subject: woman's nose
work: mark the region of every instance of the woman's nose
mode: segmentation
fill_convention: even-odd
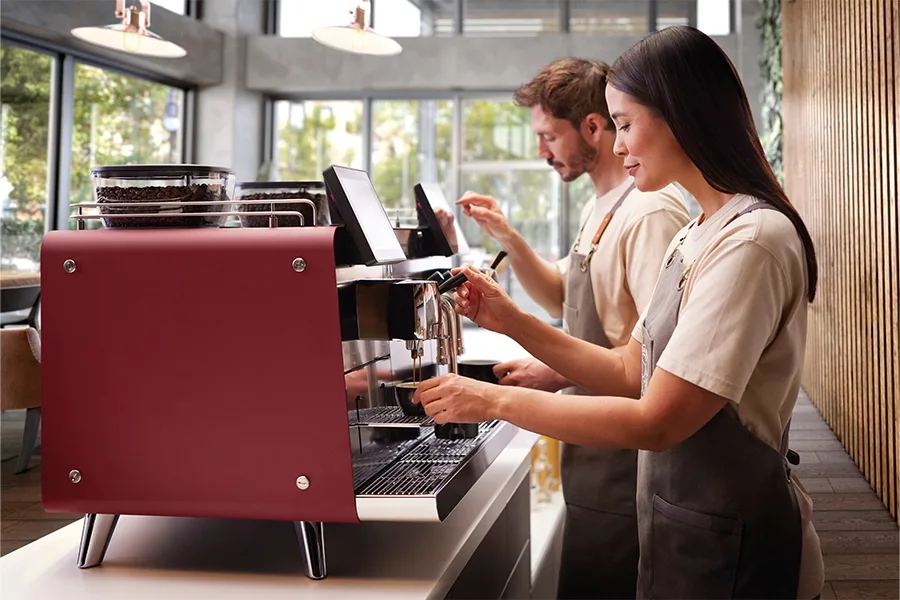
[[[627,155],[627,148],[624,142],[617,133],[613,148],[614,154],[618,156],[623,157]]]

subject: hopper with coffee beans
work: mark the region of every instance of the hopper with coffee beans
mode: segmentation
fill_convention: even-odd
[[[91,168],[91,174],[97,207],[107,228],[157,228],[162,227],[195,228],[223,226],[233,206],[234,172],[226,168],[195,165],[121,165]]]
[[[270,227],[270,222],[267,213],[273,210],[301,212],[302,217],[284,215],[277,218],[277,227],[319,226],[331,224],[330,213],[325,194],[325,185],[323,181],[303,181],[295,182],[268,181],[264,182],[243,182],[237,185],[236,207],[239,212],[260,214],[245,214],[239,218],[243,227]]]
[[[322,226],[315,202],[308,213],[269,208],[267,227],[227,226],[217,219],[245,215],[239,210],[196,210],[201,204],[217,206],[205,195],[182,212],[164,213],[168,201],[142,190],[141,212],[90,214],[75,204],[75,230],[48,232],[42,246],[42,491],[45,511],[86,514],[77,567],[100,565],[120,515],[135,515],[278,520],[294,522],[309,578],[325,577],[324,523],[445,520],[512,438],[516,428],[501,422],[480,423],[473,437],[441,440],[428,416],[404,414],[394,388],[455,369],[462,350],[462,326],[449,298],[421,274],[450,267],[448,255],[406,257],[366,172],[333,165],[323,173],[330,223]],[[230,172],[208,170],[205,180],[192,168],[178,180],[160,178],[132,189],[155,188],[168,199],[168,187],[213,191],[224,205],[231,202]],[[300,217],[303,227],[277,226],[279,216]],[[99,188],[115,189],[126,176],[120,171]],[[105,229],[87,229],[86,222],[109,219]],[[185,219],[207,214],[220,226]]]

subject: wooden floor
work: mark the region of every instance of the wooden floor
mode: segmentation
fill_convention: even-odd
[[[814,522],[820,537],[824,557],[827,583],[821,599],[855,600],[900,598],[900,539],[897,526],[810,401],[803,394],[797,406],[792,423],[791,446],[802,458],[797,470],[803,484],[814,499]],[[13,474],[24,420],[24,412],[2,413],[2,467],[0,477],[2,513],[0,523],[0,544],[4,555],[77,519],[80,515],[47,514],[42,509],[40,501],[40,456],[33,458],[31,470],[21,475]]]

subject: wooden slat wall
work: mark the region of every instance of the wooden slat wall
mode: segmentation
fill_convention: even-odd
[[[900,478],[900,361],[898,271],[898,187],[900,119],[900,0],[782,0],[784,163],[786,191],[807,222],[817,247],[820,272],[818,296],[810,308],[804,388],[894,518],[898,520],[898,482]]]

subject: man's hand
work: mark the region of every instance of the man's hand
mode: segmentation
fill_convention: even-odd
[[[440,207],[436,207],[434,210],[435,215],[444,234],[452,248],[457,248],[458,242],[454,225],[455,218],[452,213]]]
[[[518,233],[511,225],[493,197],[482,195],[471,192],[467,192],[456,204],[462,206],[465,214],[474,219],[484,232],[499,243],[504,250],[510,252],[510,244]]]
[[[551,392],[556,392],[572,385],[571,383],[545,364],[533,358],[523,358],[496,365],[493,370],[501,385],[515,386]]]

